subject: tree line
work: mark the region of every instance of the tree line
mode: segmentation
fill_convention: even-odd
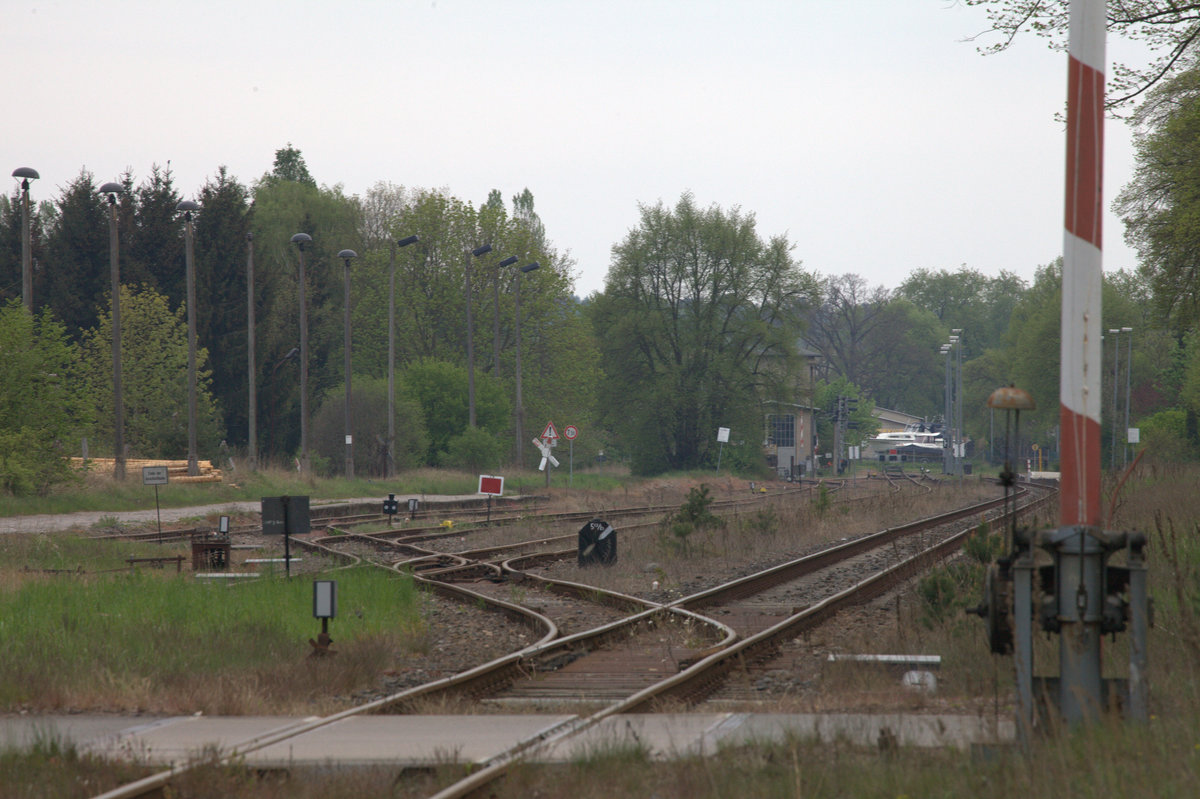
[[[575,445],[580,458],[621,458],[638,474],[715,465],[718,426],[734,430],[724,461],[736,469],[761,469],[766,417],[779,402],[816,407],[821,440],[831,439],[827,413],[840,395],[858,398],[860,422],[847,438],[856,444],[871,433],[871,403],[939,421],[944,409],[945,361],[938,348],[960,329],[966,434],[993,453],[997,436],[985,399],[995,387],[1015,382],[1037,400],[1026,441],[1053,453],[1057,435],[1061,265],[1043,264],[1029,283],[1010,271],[988,276],[970,267],[914,270],[896,289],[870,285],[856,273],[826,276],[805,270],[785,236],[760,236],[752,212],[701,205],[686,192],[675,204],[642,204],[638,224],[614,245],[604,290],[582,300],[572,294],[574,261],[551,244],[528,189],[506,201],[496,190],[478,208],[446,192],[378,183],[360,197],[315,181],[296,147],[278,149],[272,169],[247,186],[221,168],[199,189],[195,235],[201,458],[245,461],[249,427],[248,299],[255,312],[258,457],[293,464],[299,443],[299,291],[295,232],[313,237],[306,252],[313,466],[328,473],[340,471],[344,408],[342,248],[356,250],[351,287],[353,408],[356,472],[379,475],[386,467],[388,320],[394,266],[397,466],[442,465],[488,470],[517,461],[516,361],[518,295],[526,439],[551,420],[587,431]],[[0,341],[6,378],[0,385],[0,482],[10,491],[43,490],[65,476],[60,461],[88,439],[91,455],[112,454],[111,301],[108,286],[108,212],[93,175],[83,170],[52,201],[42,200],[33,213],[34,316],[21,309],[20,196],[0,197]],[[1200,79],[1190,72],[1156,88],[1140,117],[1139,174],[1117,201],[1144,262],[1138,272],[1105,275],[1104,329],[1131,328],[1132,355],[1105,344],[1102,386],[1106,399],[1128,384],[1131,420],[1159,452],[1182,456],[1194,450],[1200,397],[1200,343],[1196,338],[1194,190],[1188,169]],[[122,294],[122,351],[128,448],[135,457],[179,457],[186,442],[186,292],[179,190],[169,169],[154,167],[140,183],[126,172],[117,206]],[[477,426],[467,424],[465,277],[472,269]],[[253,257],[256,278],[248,298],[247,260]],[[1105,447],[1118,438],[1105,413]],[[485,242],[494,249],[477,260],[468,253]],[[517,267],[537,261],[541,268],[521,277]],[[419,242],[397,249],[396,240],[416,234]]]

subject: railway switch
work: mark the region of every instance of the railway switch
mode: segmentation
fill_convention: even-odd
[[[1116,699],[1130,719],[1147,719],[1147,631],[1152,619],[1146,581],[1145,536],[1135,532],[1110,532],[1093,525],[1071,524],[1040,531],[1016,527],[1016,476],[1007,453],[1000,481],[1005,489],[1009,552],[989,567],[983,589],[983,601],[970,611],[985,619],[991,652],[1013,655],[1015,661],[1018,732],[1027,746],[1035,724],[1035,707],[1054,708],[1069,725],[1094,720]],[[1104,679],[1102,675],[1100,646],[1102,635],[1130,632],[1129,680]],[[1058,677],[1034,677],[1033,636],[1036,629],[1060,636]],[[995,390],[987,403],[993,408],[1016,412],[1019,437],[1019,410],[1034,408],[1030,395],[1012,386]],[[1124,565],[1109,564],[1111,557],[1123,555]]]

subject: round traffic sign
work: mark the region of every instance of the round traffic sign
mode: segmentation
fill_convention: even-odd
[[[567,425],[564,430],[564,435],[567,440],[572,441],[577,437],[579,432],[577,427],[573,425]]]

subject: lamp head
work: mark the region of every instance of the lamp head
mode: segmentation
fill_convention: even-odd
[[[338,252],[338,257],[344,259],[348,263],[350,260],[358,257],[358,254],[354,250],[350,249],[344,249]]]
[[[518,261],[518,257],[514,255],[515,256],[510,256],[500,261],[497,265],[500,267],[507,267],[512,265]]]
[[[481,256],[492,251],[492,247],[489,243],[475,248],[471,252],[472,256],[477,257]]]
[[[30,180],[35,180],[40,178],[39,174],[35,169],[28,167],[19,167],[12,172],[12,177],[21,179],[23,189],[27,191]]]
[[[117,196],[125,190],[122,184],[114,182],[107,182],[99,187],[99,191],[108,197],[110,205],[115,205]]]
[[[297,245],[300,250],[303,251],[304,246],[312,242],[312,238],[309,234],[303,233],[298,233],[293,235],[290,239],[292,243]]]
[[[200,205],[194,201],[188,200],[182,200],[176,205],[176,210],[183,212],[185,220],[190,221],[194,212],[200,210]]]
[[[399,240],[396,243],[398,247],[404,247],[417,242],[419,239],[418,235],[414,234]]]
[[[536,262],[532,262],[519,268],[522,273],[527,273],[535,270],[540,268],[540,263]]]

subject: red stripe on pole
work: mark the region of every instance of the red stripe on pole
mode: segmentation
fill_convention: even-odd
[[[1069,61],[1067,143],[1066,230],[1100,249],[1102,242],[1102,177],[1104,98],[1104,74],[1072,57]]]
[[[1063,526],[1080,524],[1098,526],[1101,520],[1099,466],[1101,458],[1100,447],[1100,426],[1098,421],[1073,412],[1065,406],[1061,406],[1061,449],[1060,522]]]

